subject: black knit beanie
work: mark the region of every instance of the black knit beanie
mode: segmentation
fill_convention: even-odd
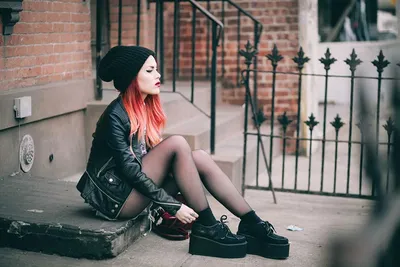
[[[104,56],[100,62],[98,70],[98,74],[101,79],[106,82],[114,81],[114,85],[116,89],[123,93],[128,87],[132,81],[137,75],[143,65],[149,56],[155,56],[155,53],[151,50],[144,47],[138,46],[116,46],[111,48],[108,53]]]

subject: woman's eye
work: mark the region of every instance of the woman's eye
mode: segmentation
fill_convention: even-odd
[[[148,73],[151,73],[153,71],[151,70],[147,70]]]

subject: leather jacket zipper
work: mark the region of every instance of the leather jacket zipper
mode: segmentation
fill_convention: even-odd
[[[100,169],[97,175],[97,177],[98,179],[101,173],[107,166],[113,158],[112,156]]]
[[[136,155],[133,151],[132,144],[133,134],[131,134],[129,140],[130,138],[130,150],[132,154],[139,164],[142,169],[142,164],[139,159],[138,159]]]

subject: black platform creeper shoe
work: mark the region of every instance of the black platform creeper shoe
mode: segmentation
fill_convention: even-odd
[[[277,235],[275,230],[272,224],[267,221],[263,221],[256,224],[247,224],[240,222],[237,234],[245,237],[248,243],[247,248],[247,254],[253,254],[268,258],[279,259],[286,259],[289,255],[289,249],[290,245],[288,239],[284,237]]]
[[[192,225],[192,231],[190,235],[189,248],[189,254],[208,256],[226,258],[242,258],[246,256],[247,250],[247,243],[245,237],[233,234],[225,223],[227,216],[223,214],[219,222],[211,226],[206,226],[196,222]]]

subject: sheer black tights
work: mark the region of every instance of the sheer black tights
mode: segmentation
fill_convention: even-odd
[[[197,212],[204,210],[209,206],[203,188],[203,184],[212,195],[222,204],[235,215],[239,217],[250,211],[250,207],[237,190],[229,179],[213,160],[209,154],[202,150],[197,150],[192,152],[190,147],[184,138],[180,136],[170,136],[164,140],[145,155],[142,160],[142,171],[159,186],[163,187],[169,194],[174,195],[180,191],[186,200],[189,206]],[[127,200],[119,216],[124,218],[136,216],[149,204],[150,200],[139,193],[135,190],[133,190]]]

